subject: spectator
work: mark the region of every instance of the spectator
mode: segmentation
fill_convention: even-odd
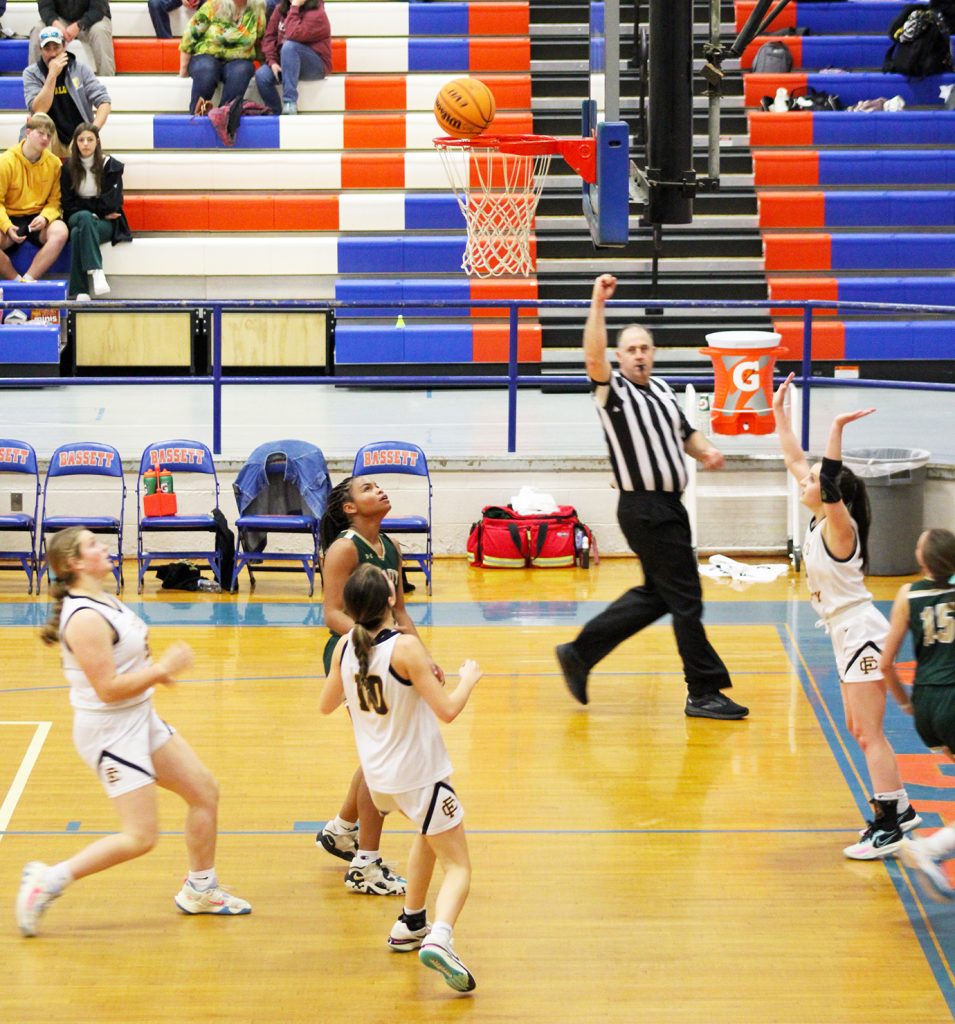
[[[150,17],[157,38],[164,39],[174,38],[171,30],[169,14],[184,5],[188,10],[195,11],[202,0],[146,0]]]
[[[264,62],[255,73],[256,84],[263,101],[275,114],[297,114],[298,84],[300,77],[307,80],[322,79],[331,71],[331,31],[323,0],[281,0],[269,19],[263,42]],[[282,83],[282,96],[280,101],[276,83]]]
[[[67,157],[76,127],[83,123],[92,123],[101,130],[111,111],[111,102],[107,90],[88,67],[77,61],[76,56],[65,49],[63,34],[58,27],[46,27],[40,34],[41,56],[37,62],[28,66],[23,73],[24,98],[28,109],[32,114],[49,114],[56,128],[52,149],[53,154],[62,158]]]
[[[111,77],[115,75],[115,62],[109,4],[107,0],[39,0],[38,4],[41,22],[34,26],[30,36],[29,59],[31,64],[38,61],[42,44],[40,37],[44,27],[59,27],[66,45],[76,39],[89,45],[94,61],[94,72],[100,76]]]
[[[46,114],[38,113],[27,119],[25,138],[0,156],[0,275],[7,280],[35,281],[42,277],[58,257],[68,238],[68,228],[60,218],[60,161],[48,150],[55,131],[54,123]],[[38,248],[27,273],[20,277],[13,266],[10,255],[27,239]]]
[[[219,82],[224,83],[220,104],[225,105],[234,99],[243,97],[254,72],[254,60],[262,58],[260,46],[266,25],[264,0],[206,0],[193,16],[184,32],[180,46],[180,77],[192,77],[193,82],[189,111],[196,114],[207,113]]]
[[[69,294],[81,300],[89,300],[89,291],[98,296],[109,294],[110,287],[102,268],[101,245],[109,240],[113,245],[133,238],[123,210],[123,163],[103,153],[98,129],[94,124],[84,123],[77,126],[70,149],[70,157],[63,165],[60,178],[64,222],[68,223],[71,243],[71,264]]]

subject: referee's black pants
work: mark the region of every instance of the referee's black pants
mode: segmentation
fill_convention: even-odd
[[[586,625],[572,645],[589,670],[620,643],[670,612],[689,695],[695,697],[732,686],[726,667],[708,640],[702,623],[703,605],[698,566],[692,547],[689,519],[678,495],[664,492],[621,492],[618,508],[618,521],[630,547],[640,559],[646,582],[627,591]]]

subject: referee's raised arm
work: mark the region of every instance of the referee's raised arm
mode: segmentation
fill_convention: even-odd
[[[609,383],[611,376],[611,366],[607,353],[607,333],[605,315],[605,303],[613,296],[618,281],[613,275],[603,274],[596,278],[593,288],[591,305],[584,331],[583,346],[586,372],[591,380],[604,384]]]

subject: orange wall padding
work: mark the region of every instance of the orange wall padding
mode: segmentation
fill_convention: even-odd
[[[796,150],[782,151],[758,150],[753,153],[754,186],[814,186],[819,184],[819,153],[813,150]]]
[[[475,324],[473,328],[473,362],[507,362],[509,349],[509,325]],[[541,324],[521,324],[518,328],[518,359],[522,362],[539,362],[541,358]]]
[[[470,36],[493,35],[528,35],[530,28],[529,3],[525,2],[470,2],[468,11],[469,18],[468,23]]]
[[[813,142],[813,120],[811,112],[795,111],[784,113],[757,111],[750,111],[747,116],[749,131],[750,146],[811,146]]]
[[[507,300],[538,299],[538,287],[536,278],[500,280],[495,278],[485,279],[473,278],[470,283],[471,299],[478,300],[507,299]],[[508,308],[471,308],[471,317],[499,317],[509,316]],[[519,316],[538,316],[537,307],[519,308]]]
[[[794,88],[805,89],[808,82],[808,74],[791,72],[789,73],[763,74],[748,73],[744,75],[744,104],[748,107],[759,107],[761,100],[764,96],[774,97],[778,87],[783,86],[792,94]]]
[[[759,227],[764,228],[792,227],[796,228],[825,227],[825,196],[824,192],[808,191],[779,191],[757,193]]]
[[[838,298],[838,281],[834,278],[812,277],[813,278],[800,277],[796,278],[770,277],[768,281],[768,294],[770,299],[790,301],[821,300],[834,300]],[[791,308],[777,308],[770,311],[772,316],[790,316],[799,314]],[[815,310],[812,316],[835,316],[836,310]]]
[[[299,231],[335,231],[339,228],[338,197],[333,195],[285,194],[272,196],[255,194],[198,195],[174,194],[125,195],[124,208],[132,230],[136,232],[192,232],[201,231],[226,232],[239,230],[292,232]]]
[[[778,270],[793,271],[829,270],[831,266],[831,235],[827,233],[797,234],[783,234],[763,233],[765,271],[769,272]]]
[[[836,360],[845,358],[845,325],[841,322],[829,322],[813,323],[812,336],[812,358],[816,360]],[[803,355],[803,321],[774,322],[773,329],[781,335],[781,344],[787,347],[788,355],[784,358],[793,359],[801,359]]]

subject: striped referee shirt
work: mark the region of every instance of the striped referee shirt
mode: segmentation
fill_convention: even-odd
[[[594,399],[607,442],[614,475],[620,490],[636,492],[655,491],[682,493],[688,480],[683,444],[693,431],[678,405],[674,392],[664,381],[651,377],[648,387],[635,384],[614,370],[608,383],[591,382]]]

